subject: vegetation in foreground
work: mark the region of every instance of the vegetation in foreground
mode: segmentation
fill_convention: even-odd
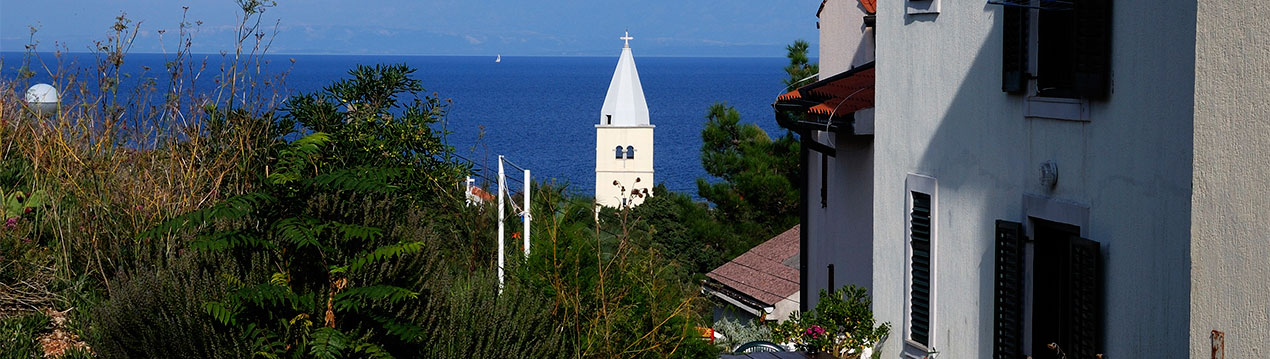
[[[702,159],[708,171],[724,181],[699,183],[700,193],[714,208],[659,186],[643,206],[594,214],[593,200],[571,194],[567,187],[536,186],[533,254],[511,262],[505,284],[493,277],[494,208],[487,204],[469,205],[456,184],[473,169],[455,157],[442,129],[450,101],[428,95],[405,65],[359,67],[321,91],[282,99],[285,75],[256,72],[269,41],[259,19],[271,4],[243,0],[238,33],[245,34],[214,77],[188,53],[197,25],[182,20],[177,33],[184,45],[155,77],[133,76],[121,70],[138,25],[120,15],[93,69],[44,65],[33,44],[18,79],[0,79],[0,278],[0,358],[31,358],[49,351],[41,342],[62,340],[61,354],[72,357],[586,357],[715,357],[718,349],[697,338],[707,306],[696,285],[702,274],[795,222],[798,141],[788,134],[774,142],[753,124],[742,124],[735,111],[721,104],[710,108]],[[18,97],[37,68],[49,69],[63,100],[55,111],[38,111]]]

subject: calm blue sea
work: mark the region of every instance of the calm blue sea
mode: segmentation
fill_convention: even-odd
[[[478,170],[489,165],[488,178],[494,178],[497,155],[502,154],[515,163],[531,170],[536,181],[567,182],[575,193],[593,194],[595,129],[604,97],[620,52],[615,50],[612,57],[525,57],[505,56],[496,64],[493,57],[270,55],[266,71],[290,71],[285,80],[288,93],[317,91],[334,80],[348,77],[346,72],[357,64],[405,63],[418,69],[416,76],[428,91],[453,100],[448,122],[449,142],[461,155],[474,161]],[[775,122],[770,104],[781,91],[785,58],[693,58],[641,57],[635,48],[636,61],[655,130],[655,174],[657,182],[663,182],[672,190],[696,195],[695,178],[709,178],[700,162],[701,132],[709,105],[722,101],[737,108],[744,121],[756,123],[774,137],[785,133]],[[135,54],[127,56],[125,66],[134,76],[125,82],[125,87],[147,77],[163,78],[164,54]],[[0,76],[7,80],[14,79],[24,53],[0,52]],[[92,54],[71,54],[68,63],[91,64]],[[195,55],[208,60],[211,74],[220,55]],[[39,73],[33,82],[49,82],[49,74]],[[46,63],[55,63],[52,55],[42,54]]]

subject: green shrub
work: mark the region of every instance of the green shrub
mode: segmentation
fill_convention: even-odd
[[[558,318],[554,317],[551,298],[509,283],[500,295],[497,282],[490,274],[478,275],[456,280],[449,289],[449,293],[436,293],[443,297],[429,310],[437,314],[424,325],[429,329],[418,357],[431,358],[562,358],[572,356],[572,350],[563,339],[563,329]]]
[[[42,357],[43,353],[38,341],[38,335],[49,328],[49,318],[42,313],[34,312],[4,319],[0,319],[0,350],[0,359],[29,359]]]
[[[814,311],[800,315],[796,313],[788,320],[777,325],[772,332],[782,342],[793,342],[800,350],[815,351],[825,351],[837,355],[860,354],[862,349],[872,347],[885,340],[889,333],[891,327],[889,323],[876,324],[871,307],[871,302],[866,289],[852,285],[848,285],[835,291],[822,290],[819,295],[819,301]],[[875,351],[874,356],[880,354]]]
[[[773,341],[773,334],[770,327],[761,323],[756,323],[752,320],[743,323],[737,320],[725,318],[715,322],[713,327],[715,331],[723,335],[723,339],[716,343],[730,350],[738,346],[748,342],[761,340],[768,341]]]
[[[204,312],[203,303],[224,298],[230,289],[221,277],[223,273],[211,259],[201,260],[188,256],[172,262],[169,267],[137,272],[118,279],[110,300],[97,307],[91,317],[93,333],[84,337],[101,358],[239,358],[248,356],[247,346],[237,335],[219,329],[213,317]]]

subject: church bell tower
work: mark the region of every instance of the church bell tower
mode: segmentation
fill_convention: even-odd
[[[611,81],[601,110],[599,122],[596,126],[596,171],[595,200],[600,205],[610,207],[633,206],[642,203],[645,198],[651,195],[654,183],[654,125],[650,124],[648,109],[629,43],[633,38],[627,33],[619,39],[626,41]]]

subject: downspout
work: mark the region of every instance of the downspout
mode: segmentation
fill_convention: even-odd
[[[800,185],[799,214],[801,227],[799,233],[799,246],[800,304],[800,312],[807,312],[809,309],[809,290],[807,290],[809,282],[808,264],[809,262],[809,229],[807,225],[809,218],[809,209],[807,204],[808,198],[808,170],[810,156],[808,146],[802,145],[800,148],[800,162],[799,177]],[[804,135],[800,134],[800,138],[806,138]]]

